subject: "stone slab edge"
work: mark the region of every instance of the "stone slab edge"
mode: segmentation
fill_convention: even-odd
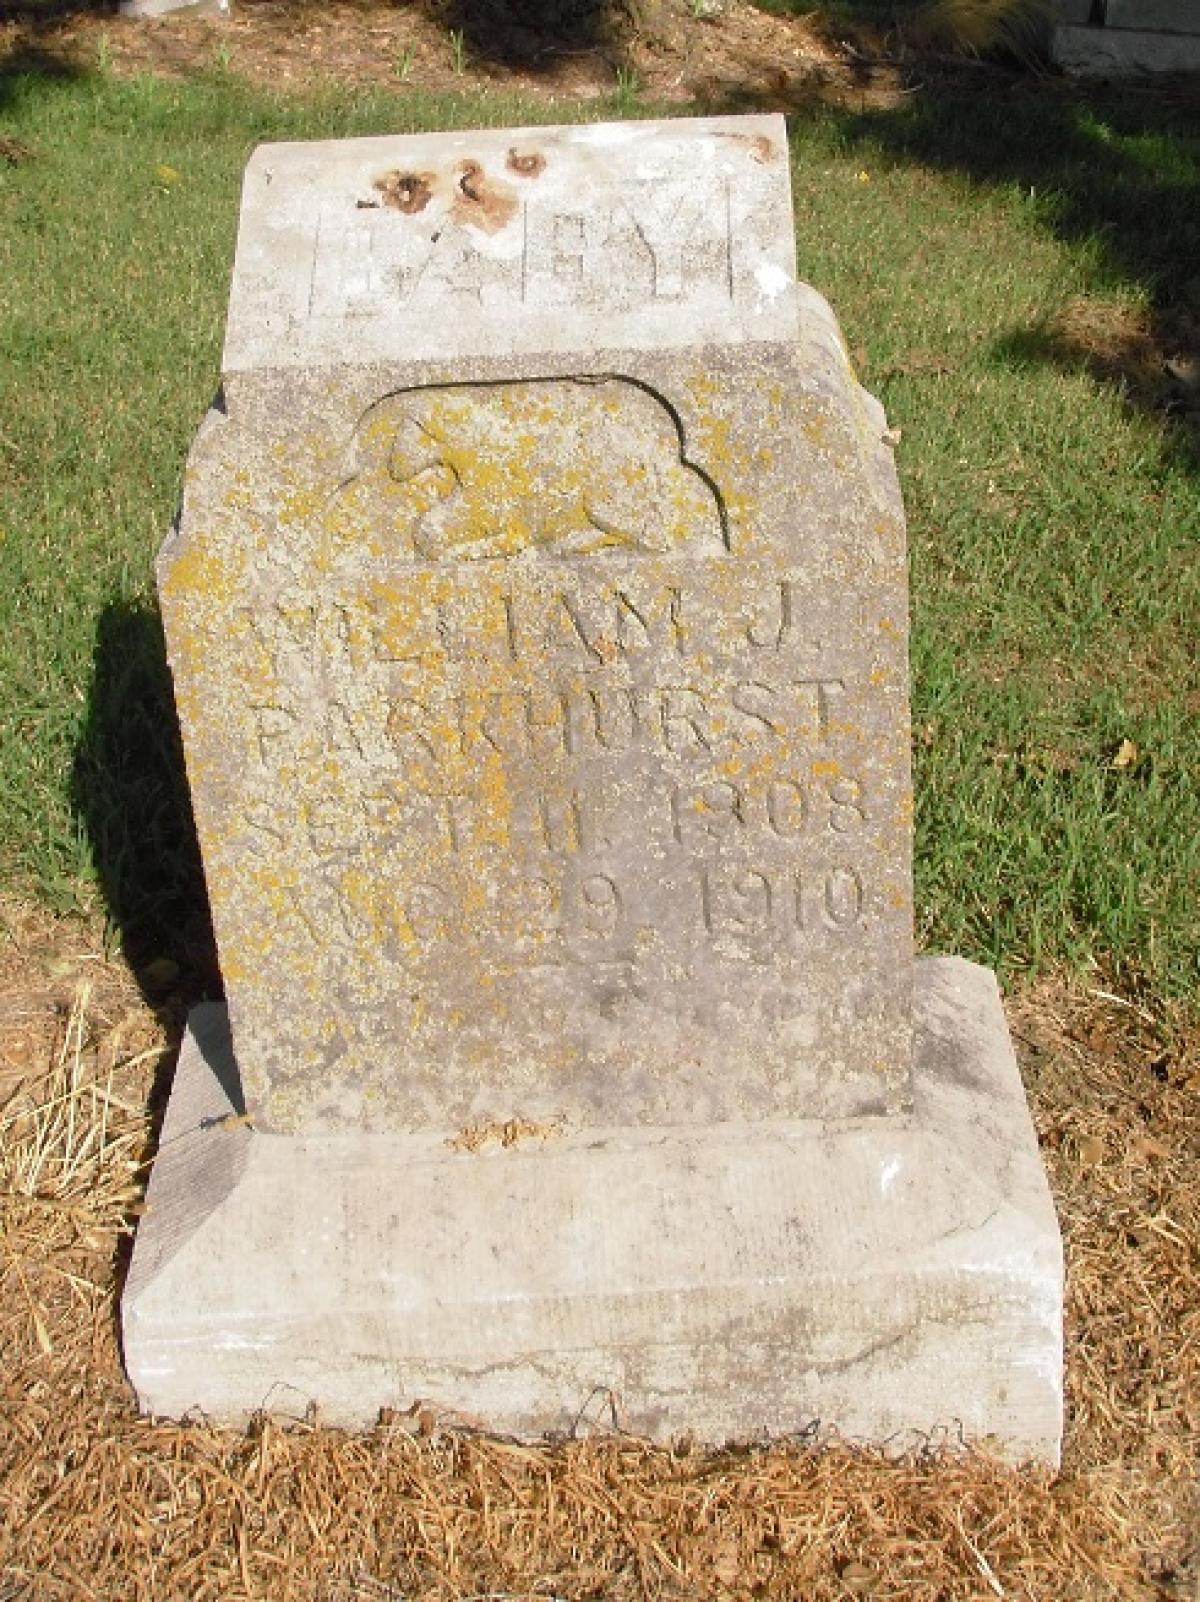
[[[717,1441],[797,1434],[819,1423],[853,1440],[903,1449],[943,1432],[980,1441],[1013,1460],[1060,1458],[1063,1275],[1060,1237],[993,974],[959,959],[927,959],[917,965],[915,1112],[909,1117],[814,1132],[782,1125],[662,1132],[617,1130],[470,1154],[423,1137],[271,1138],[235,1123],[240,1106],[223,1007],[196,1009],[181,1056],[122,1304],[125,1361],[144,1413],[178,1417],[194,1410],[236,1424],[260,1410],[301,1418],[313,1401],[328,1424],[370,1428],[382,1409],[430,1403],[452,1420],[527,1437],[571,1429],[596,1408],[636,1434]]]

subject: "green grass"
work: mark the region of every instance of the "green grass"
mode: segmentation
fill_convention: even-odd
[[[829,289],[852,340],[868,349],[867,378],[904,431],[898,456],[910,520],[918,822],[916,903],[930,945],[972,952],[1001,967],[1097,960],[1177,996],[1198,996],[1200,805],[1200,415],[1171,428],[1034,334],[1068,302],[1084,296],[1153,317],[1195,294],[1200,248],[1200,125],[1171,127],[1171,111],[1137,99],[1075,104],[1040,96],[1001,102],[964,97],[843,125],[838,164],[797,159],[801,273]],[[1124,738],[1138,747],[1136,762],[1110,766]]]
[[[1075,103],[1060,96],[988,103],[978,96],[856,118],[824,111],[793,122],[800,272],[828,295],[903,436],[898,452],[912,539],[914,708],[918,788],[917,899],[922,942],[1013,969],[1086,962],[1168,997],[1197,999],[1200,808],[1200,458],[1195,438],[1072,360],[1045,332],[1064,304],[1082,295],[1158,316],[1189,297],[1200,254],[1200,127],[1172,125],[1170,108],[1148,96]],[[370,94],[289,101],[250,91],[222,72],[201,81],[122,80],[101,72],[81,79],[0,77],[0,130],[32,149],[31,159],[0,167],[0,871],[9,887],[72,908],[102,892],[125,936],[166,949],[202,900],[179,771],[151,583],[151,557],[173,513],[187,443],[215,387],[241,168],[256,141],[545,119],[548,113],[491,95],[440,100]],[[1123,739],[1137,746],[1135,761],[1111,766]]]
[[[368,95],[292,102],[251,92],[224,72],[184,84],[99,73],[76,81],[38,75],[0,78],[0,132],[30,151],[29,159],[0,167],[0,876],[16,888],[32,887],[60,910],[85,905],[98,885],[115,920],[137,944],[167,945],[203,894],[180,773],[151,577],[151,559],[174,513],[187,444],[216,387],[241,171],[259,141],[530,120],[531,109],[497,95],[414,100]]]

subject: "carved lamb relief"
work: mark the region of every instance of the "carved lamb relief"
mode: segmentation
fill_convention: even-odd
[[[428,561],[506,559],[534,550],[553,557],[585,556],[606,550],[723,552],[728,537],[720,495],[711,478],[687,454],[681,423],[667,403],[644,384],[620,377],[583,378],[420,387],[390,395],[366,412],[356,431],[352,449],[354,470],[338,491],[330,526],[337,538],[356,542],[364,525],[394,535],[417,559]]]

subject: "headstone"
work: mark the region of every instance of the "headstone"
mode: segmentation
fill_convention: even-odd
[[[771,1117],[826,1118],[898,1110],[909,1093],[911,932],[903,522],[881,429],[838,401],[831,334],[822,370],[799,370],[786,144],[755,122],[753,130],[616,127],[519,136],[495,133],[260,149],[248,169],[225,361],[227,419],[214,419],[193,456],[184,526],[162,554],[160,578],[202,844],[244,1089],[262,1129],[455,1129],[482,1119],[665,1125]]]
[[[228,1005],[192,1020],[125,1299],[125,1351],[143,1407],[241,1416],[282,1397],[356,1425],[419,1394],[509,1431],[563,1427],[598,1388],[614,1394],[629,1428],[719,1436],[800,1427],[818,1417],[873,1440],[958,1419],[1019,1453],[1056,1454],[1060,1422],[1061,1264],[1057,1232],[991,975],[962,964],[918,965],[913,983],[904,522],[883,412],[857,385],[828,305],[796,280],[785,130],[778,117],[417,136],[260,148],[247,170],[219,405],[189,458],[181,518],[159,560],[164,622]]]

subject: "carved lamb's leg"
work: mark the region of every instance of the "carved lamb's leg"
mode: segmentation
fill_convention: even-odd
[[[581,508],[582,518],[576,525],[560,531],[556,530],[552,539],[545,542],[554,555],[587,555],[604,549],[638,547],[639,541],[621,518],[618,509],[601,502],[585,502]]]
[[[421,509],[411,526],[413,544],[416,555],[428,561],[439,561],[452,554],[460,555],[469,554],[462,550],[462,513],[463,491],[457,480],[450,478],[452,489]]]
[[[397,483],[408,483],[428,469],[439,467],[446,459],[446,447],[442,441],[409,412],[400,412],[394,416],[394,431],[391,435],[387,464],[387,472]]]

